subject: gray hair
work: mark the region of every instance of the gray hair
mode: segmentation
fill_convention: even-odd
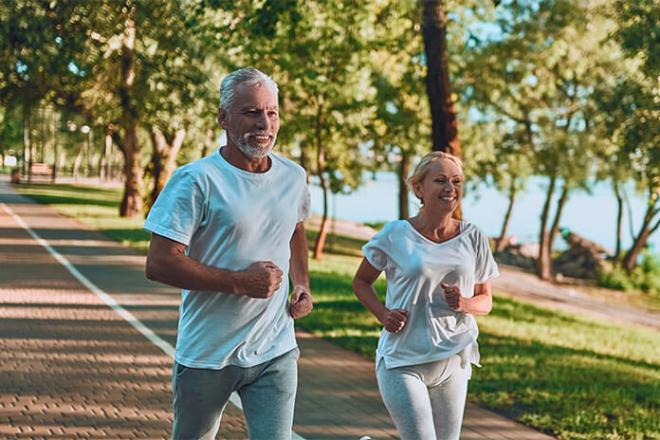
[[[268,87],[277,95],[279,90],[276,82],[269,76],[255,68],[248,67],[236,70],[227,75],[222,81],[220,87],[220,108],[228,112],[232,107],[238,85],[242,83],[247,83],[250,85],[264,85]]]

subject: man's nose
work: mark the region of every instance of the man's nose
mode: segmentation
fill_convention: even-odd
[[[261,112],[260,112],[256,120],[257,129],[258,128],[262,130],[265,130],[270,128],[270,121],[265,111]]]

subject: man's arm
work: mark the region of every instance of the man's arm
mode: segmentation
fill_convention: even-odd
[[[299,222],[296,226],[290,242],[290,251],[291,253],[289,274],[293,287],[289,312],[294,319],[300,318],[310,313],[313,306],[313,301],[309,285],[308,262],[308,246],[303,222]]]
[[[239,295],[245,295],[256,298],[268,298],[278,289],[282,278],[282,272],[273,262],[257,262],[240,271],[234,271],[207,266],[185,255],[186,245],[177,242],[156,234],[152,234],[146,265],[146,275],[149,279],[177,287],[191,290],[212,291],[217,291]]]

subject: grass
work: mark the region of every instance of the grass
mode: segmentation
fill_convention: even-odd
[[[614,324],[538,307],[500,296],[496,292],[494,309],[490,315],[478,318],[481,332],[480,339],[483,367],[475,370],[470,385],[470,399],[528,425],[565,439],[660,439],[660,337],[657,331],[638,327]],[[359,262],[359,240],[336,240],[338,254],[327,254],[323,261],[310,261],[310,273],[315,299],[314,312],[298,322],[301,326],[337,344],[373,358],[380,330],[378,323],[357,301],[351,291],[351,278]],[[120,196],[119,190],[60,185],[53,186],[21,185],[18,190],[42,202],[51,204],[60,212],[70,215],[120,241],[142,249],[146,248],[148,235],[141,230],[142,220],[117,219],[116,214]],[[380,278],[375,285],[380,295],[384,295],[386,285]]]
[[[141,228],[145,220],[141,218],[118,218],[119,206],[122,194],[120,189],[97,186],[58,184],[22,184],[15,187],[21,194],[26,195],[41,203],[52,205],[60,213],[76,219],[81,223],[99,231],[110,238],[132,247],[147,251],[150,234]]]

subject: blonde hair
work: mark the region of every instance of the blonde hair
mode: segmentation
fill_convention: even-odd
[[[448,153],[438,151],[434,151],[424,155],[414,169],[411,175],[407,178],[406,182],[411,192],[417,196],[415,192],[415,186],[421,183],[429,173],[431,164],[441,160],[449,160],[458,166],[463,176],[463,165],[461,160],[457,157]],[[460,220],[462,219],[462,211],[461,200],[459,200],[458,205],[452,214],[453,218]],[[422,209],[423,207],[423,200],[418,197],[422,203]]]

